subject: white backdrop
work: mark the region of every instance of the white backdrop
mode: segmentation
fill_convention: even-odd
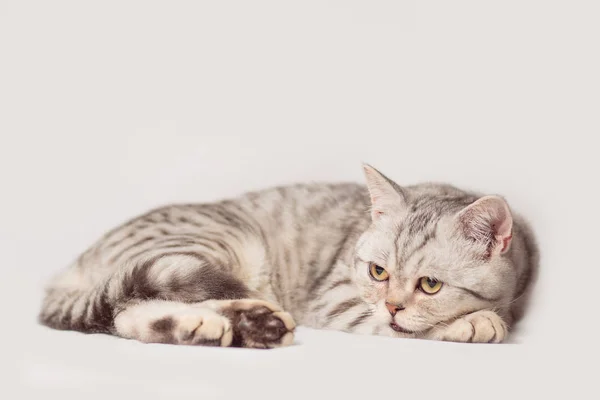
[[[598,2],[568,1],[439,2],[393,1],[101,1],[1,1],[0,6],[0,210],[2,327],[9,381],[26,393],[62,393],[88,397],[130,395],[223,398],[242,393],[247,397],[299,397],[313,393],[376,398],[417,394],[501,397],[522,392],[589,395],[587,360],[598,354],[598,215],[598,144],[600,100]],[[513,208],[531,220],[543,253],[535,304],[514,340],[519,345],[477,346],[365,337],[300,329],[297,347],[270,352],[146,346],[107,337],[48,331],[35,323],[43,282],[108,229],[139,212],[164,203],[210,201],[253,189],[298,181],[362,180],[360,161],[369,162],[403,185],[431,179],[506,197]]]

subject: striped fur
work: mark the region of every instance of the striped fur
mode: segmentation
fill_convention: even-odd
[[[354,184],[310,184],[276,188],[247,194],[239,198],[210,204],[171,205],[148,212],[107,233],[49,284],[39,320],[48,327],[92,333],[107,333],[148,342],[257,347],[274,347],[291,343],[295,322],[312,327],[400,337],[419,337],[450,340],[500,341],[506,334],[497,332],[521,316],[537,262],[536,248],[527,226],[515,215],[510,249],[502,254],[477,254],[479,244],[460,232],[460,212],[480,198],[447,185],[423,185],[401,188],[370,167],[366,167],[368,188]],[[445,277],[446,281],[437,299],[424,298],[413,290],[419,276]],[[369,278],[366,261],[385,265],[391,276],[385,286]],[[391,299],[407,302],[406,318],[390,316],[383,303]],[[478,312],[492,313],[497,319],[477,319]],[[471,335],[472,320],[483,327]],[[469,335],[464,335],[465,325],[468,317]],[[492,237],[486,247],[496,248]],[[428,275],[413,275],[422,268]],[[393,329],[392,321],[405,328]],[[449,267],[447,259],[457,263]]]

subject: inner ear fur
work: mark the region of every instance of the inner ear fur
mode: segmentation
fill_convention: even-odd
[[[508,251],[512,237],[512,230],[513,220],[511,212],[505,200],[498,196],[485,196],[476,201],[462,210],[458,215],[458,220],[461,231],[468,238],[474,241],[485,245],[487,250],[486,256],[505,253],[504,252]]]

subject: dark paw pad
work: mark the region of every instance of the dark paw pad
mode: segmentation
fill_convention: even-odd
[[[233,345],[241,347],[266,348],[289,345],[293,339],[294,322],[290,315],[282,311],[274,312],[265,306],[259,305],[257,306],[242,310],[231,310],[230,318],[232,322],[234,335],[233,340]]]

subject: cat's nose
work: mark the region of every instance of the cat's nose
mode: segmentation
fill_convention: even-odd
[[[396,316],[394,315],[399,311],[404,310],[405,307],[400,304],[394,304],[387,302],[385,303],[386,307],[392,316]]]

